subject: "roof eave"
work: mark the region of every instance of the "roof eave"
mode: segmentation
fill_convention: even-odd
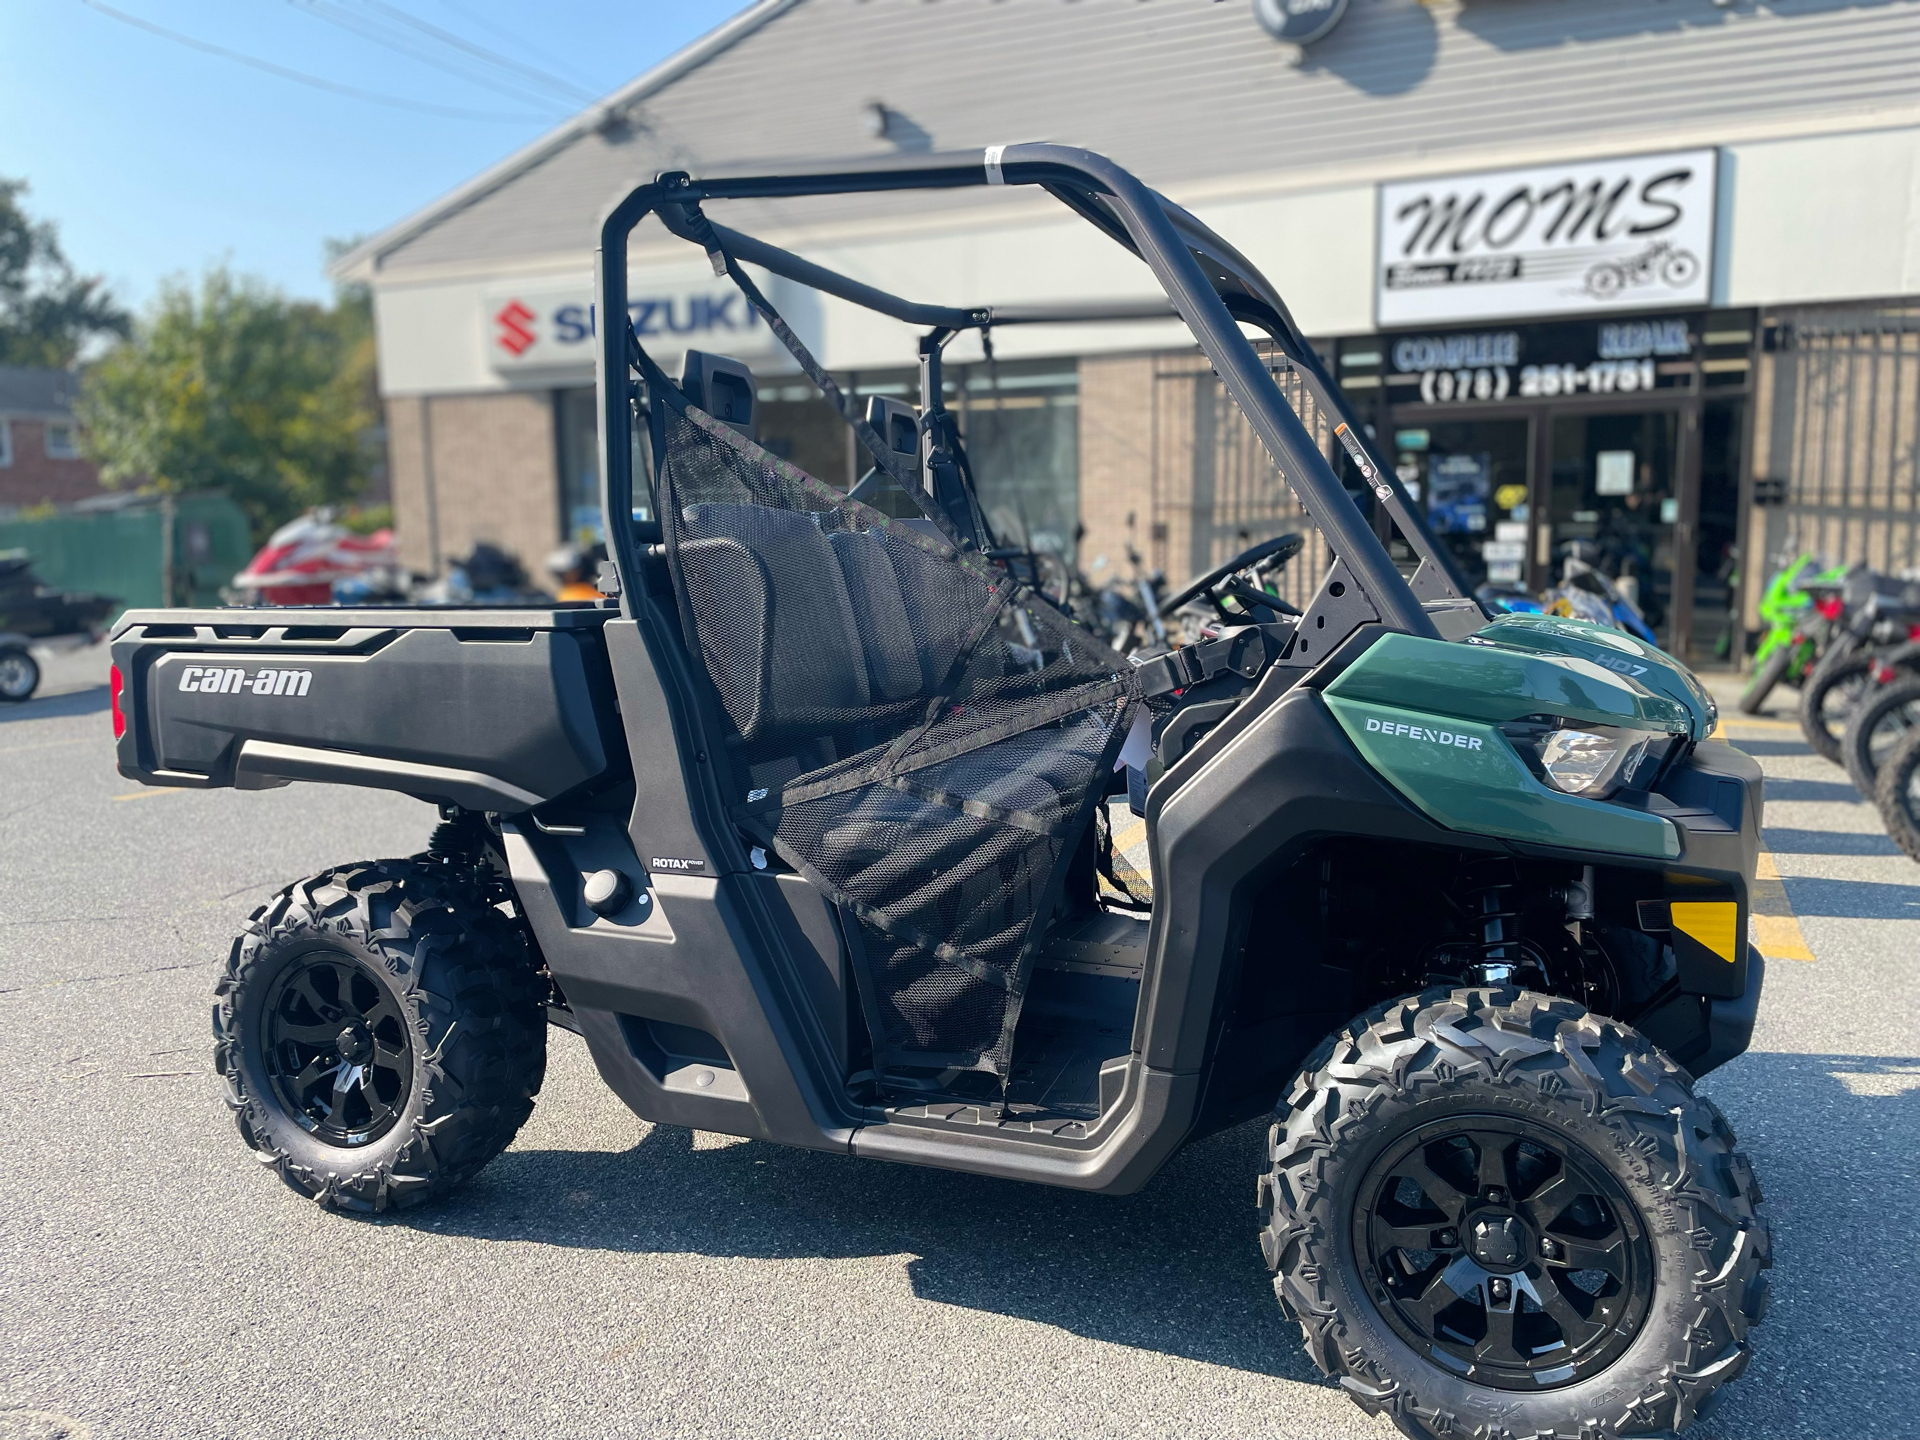
[[[799,4],[802,0],[760,0],[639,76],[633,81],[457,188],[335,258],[325,269],[335,282],[371,282],[385,254],[418,235],[451,214],[505,184],[604,123],[609,114],[625,109],[653,94],[744,38],[768,21]]]

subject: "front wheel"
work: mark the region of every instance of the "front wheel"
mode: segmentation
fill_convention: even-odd
[[[1737,707],[1743,714],[1758,715],[1767,697],[1785,675],[1792,661],[1794,648],[1788,644],[1782,644],[1774,649],[1760,666],[1737,702]]]
[[[17,703],[31,699],[42,679],[39,664],[26,649],[16,646],[0,647],[0,702]]]
[[[1317,1050],[1281,1105],[1260,1187],[1263,1247],[1283,1309],[1301,1325],[1311,1358],[1371,1414],[1382,1414],[1416,1438],[1504,1435],[1601,1440],[1683,1429],[1748,1362],[1747,1333],[1765,1311],[1770,1247],[1757,1184],[1722,1115],[1692,1091],[1688,1075],[1637,1032],[1564,1000],[1508,989],[1457,989],[1401,998],[1362,1017]]]
[[[1880,686],[1863,682],[1863,693],[1846,728],[1841,745],[1841,758],[1856,788],[1868,799],[1874,799],[1878,771],[1886,758],[1906,736],[1920,729],[1920,677],[1909,673]]]
[[[1875,799],[1891,838],[1913,860],[1920,863],[1920,731],[1907,736],[1881,763],[1876,779]]]
[[[234,945],[215,994],[215,1068],[225,1079],[242,1138],[290,1187],[322,1204],[366,1213],[415,1204],[467,1179],[503,1150],[530,1114],[545,1066],[545,989],[522,933],[469,881],[434,864],[395,860],[339,867],[289,887],[257,912]]]
[[[1801,691],[1798,715],[1800,726],[1810,746],[1831,762],[1844,765],[1842,742],[1854,712],[1871,686],[1870,679],[1873,657],[1864,652],[1816,668]]]

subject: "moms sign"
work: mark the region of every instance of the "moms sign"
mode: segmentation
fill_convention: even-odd
[[[1384,184],[1380,189],[1375,313],[1382,327],[1705,304],[1709,297],[1716,186],[1716,151],[1707,149]]]

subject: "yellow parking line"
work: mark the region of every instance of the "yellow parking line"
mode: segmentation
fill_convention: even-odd
[[[1751,896],[1751,940],[1766,958],[1810,962],[1815,960],[1793,911],[1772,853],[1762,848],[1758,855],[1755,880]]]
[[[149,787],[135,792],[111,797],[116,803],[140,800],[175,793],[180,793],[190,787]]]

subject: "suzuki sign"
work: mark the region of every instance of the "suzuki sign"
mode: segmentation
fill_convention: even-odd
[[[1705,149],[1381,185],[1376,295],[1378,323],[1385,328],[1529,316],[1622,311],[1708,303],[1716,192],[1716,151]]]
[[[504,374],[557,369],[592,371],[596,317],[590,284],[558,285],[548,281],[517,287],[492,289],[482,299],[483,342],[492,370]],[[635,285],[628,312],[641,343],[661,363],[674,361],[691,347],[741,357],[765,352],[775,345],[774,337],[737,288],[725,281],[677,285]]]

